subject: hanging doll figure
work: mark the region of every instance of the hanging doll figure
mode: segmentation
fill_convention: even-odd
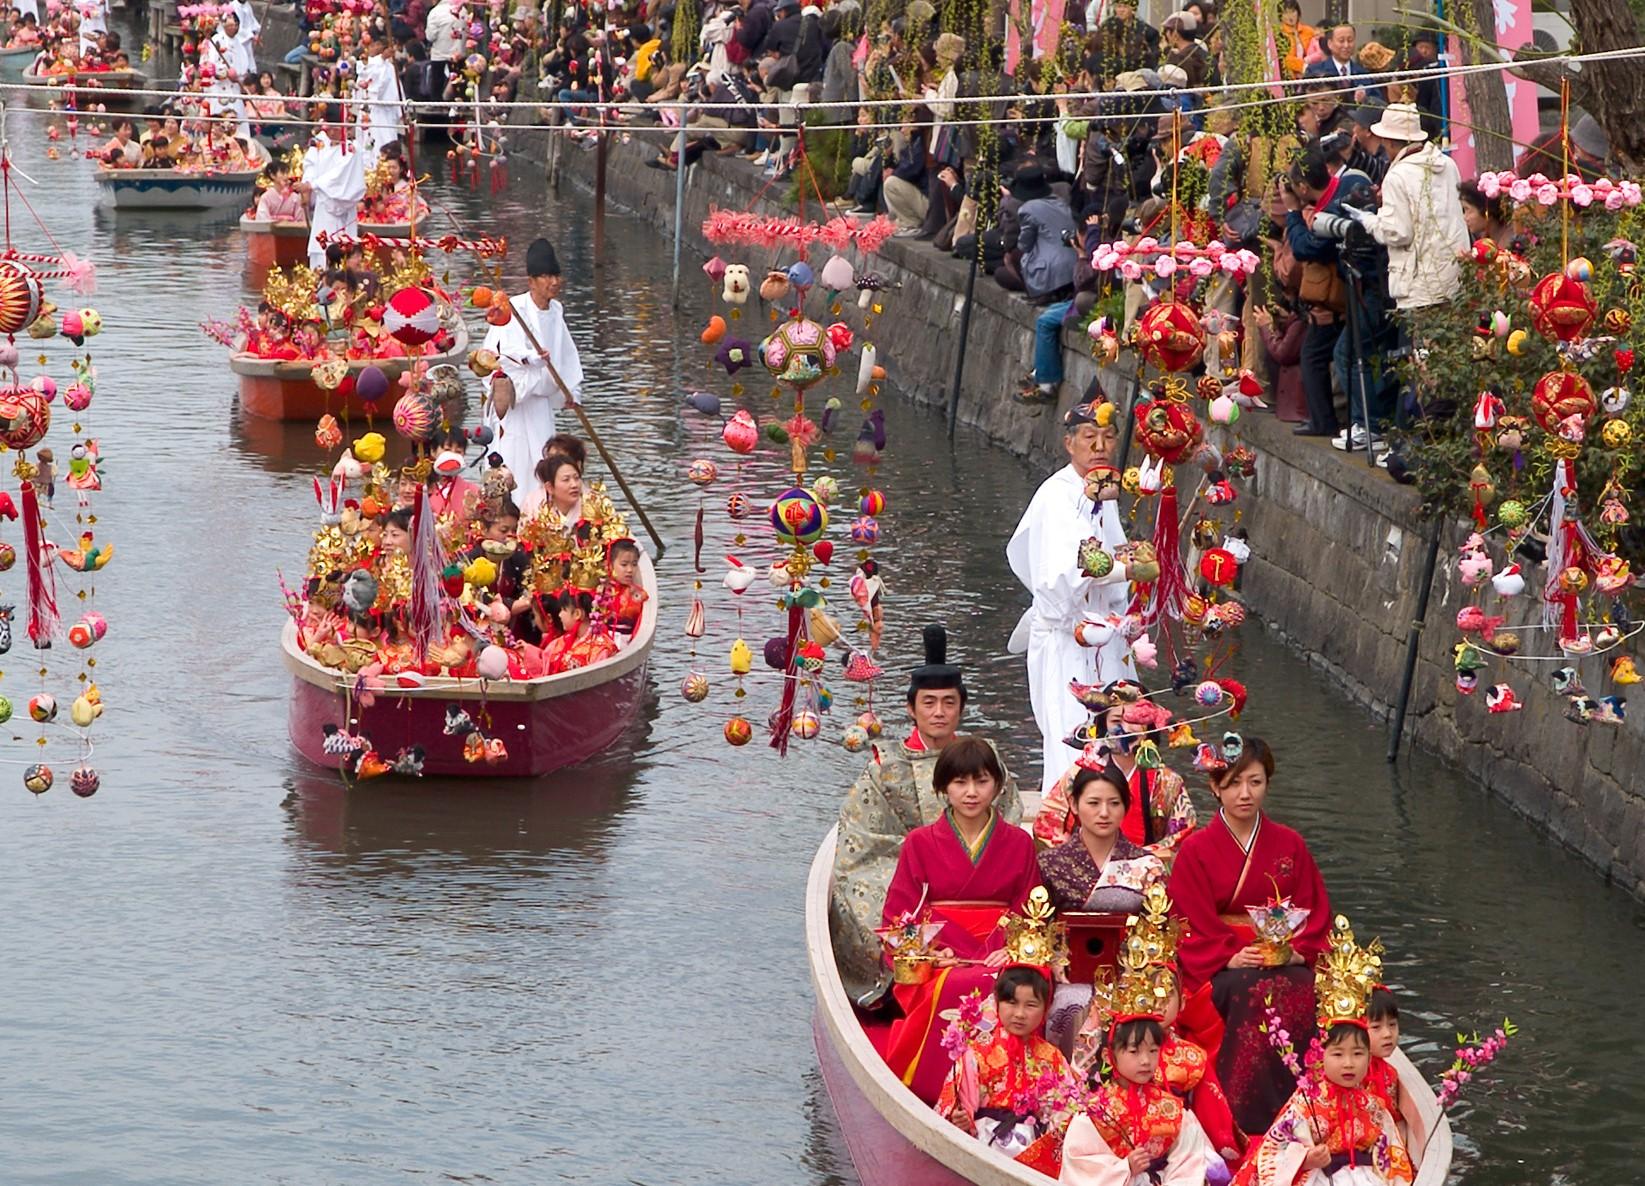
[[[36,486],[43,494],[48,509],[53,506],[56,473],[54,451],[48,447],[42,447],[37,452],[38,473],[36,479]]]
[[[98,442],[93,438],[74,444],[71,450],[67,483],[69,487],[77,491],[78,504],[82,507],[89,505],[89,493],[102,490],[98,466],[100,459]]]

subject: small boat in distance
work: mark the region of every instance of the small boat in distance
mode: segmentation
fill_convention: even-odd
[[[922,1101],[891,1071],[865,1030],[845,990],[834,961],[828,918],[836,833],[832,828],[815,855],[808,878],[805,902],[805,943],[816,1000],[813,1035],[824,1083],[839,1120],[841,1133],[863,1186],[1047,1186],[1051,1179],[961,1131]],[[1391,1060],[1399,1073],[1411,1152],[1417,1169],[1414,1186],[1444,1186],[1452,1158],[1451,1131],[1431,1088],[1403,1053],[1397,1050]]]
[[[96,174],[100,201],[120,209],[167,210],[227,210],[248,205],[253,195],[260,168],[231,172],[212,172],[199,170],[115,168],[99,165]]]
[[[364,402],[355,395],[322,389],[314,380],[312,362],[279,360],[241,353],[230,356],[230,368],[239,378],[241,408],[249,415],[274,420],[316,420],[327,412],[364,422],[367,412]],[[453,328],[450,348],[437,354],[423,355],[420,359],[400,358],[352,360],[347,363],[347,375],[355,379],[366,366],[377,366],[393,384],[413,361],[426,361],[431,367],[442,363],[461,364],[466,357],[469,341],[468,331],[460,322]],[[452,417],[454,424],[461,419],[460,412]]]
[[[265,282],[269,271],[277,267],[282,269],[307,262],[307,247],[310,231],[309,223],[289,221],[272,222],[258,219],[246,214],[240,218],[240,229],[246,236],[247,249],[246,280],[252,287],[261,288]],[[361,223],[357,226],[358,237],[374,236],[385,239],[410,238],[410,224]]]
[[[35,74],[32,59],[19,77],[25,85],[47,91],[73,92],[75,106],[82,111],[89,111],[97,104],[111,111],[137,111],[147,104],[148,99],[141,95],[110,93],[125,90],[140,90],[146,88],[148,79],[137,69],[100,70],[43,75]]]
[[[394,686],[394,676],[384,676],[388,690],[376,692],[374,705],[365,709],[351,694],[357,677],[321,665],[298,646],[296,624],[288,620],[282,634],[283,659],[293,678],[289,730],[293,745],[310,761],[336,771],[340,759],[324,752],[325,726],[335,725],[350,733],[369,737],[375,750],[389,760],[405,746],[423,747],[426,776],[533,778],[586,761],[610,746],[633,721],[646,694],[648,660],[655,634],[658,607],[656,575],[650,559],[642,554],[638,578],[648,597],[631,641],[608,659],[556,675],[521,681],[429,677],[411,689]],[[507,748],[507,758],[495,765],[464,759],[463,737],[446,734],[447,709],[453,706],[466,711],[486,736],[499,738]]]

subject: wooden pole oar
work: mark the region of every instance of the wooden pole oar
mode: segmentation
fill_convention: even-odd
[[[626,498],[635,511],[654,543],[659,561],[665,552],[665,545],[660,535],[651,522],[583,409],[559,373],[551,358],[524,320],[519,317],[509,300],[510,317],[524,332],[529,342],[546,364],[550,374],[561,391],[568,405],[575,414]]]

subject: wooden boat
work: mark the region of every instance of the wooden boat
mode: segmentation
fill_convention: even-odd
[[[835,967],[828,923],[828,906],[836,836],[832,829],[813,859],[805,894],[805,941],[816,1002],[813,1033],[825,1086],[838,1116],[841,1132],[863,1186],[1044,1186],[1050,1179],[961,1132],[920,1100],[891,1072],[860,1024]],[[1430,1087],[1402,1052],[1392,1058],[1400,1076],[1413,1156],[1419,1159],[1415,1186],[1443,1186],[1452,1158],[1451,1132]]]
[[[639,578],[648,595],[640,623],[631,641],[613,657],[592,666],[534,680],[484,682],[477,679],[429,678],[423,687],[377,693],[373,707],[363,708],[345,696],[355,677],[320,665],[297,646],[296,625],[288,620],[282,635],[283,660],[294,679],[288,730],[294,745],[310,761],[336,770],[339,761],[323,752],[324,726],[332,724],[369,737],[377,751],[389,760],[406,745],[425,748],[425,775],[531,778],[584,762],[610,746],[632,722],[645,695],[648,658],[654,640],[658,602],[655,572],[649,558],[642,555]],[[448,704],[466,709],[488,737],[501,737],[509,753],[497,766],[464,761],[461,738],[446,736],[444,726]]]
[[[274,268],[287,268],[307,261],[307,245],[311,227],[305,222],[271,222],[259,220],[247,214],[240,218],[240,229],[247,237],[247,282],[257,289],[262,287],[270,270]],[[409,238],[411,229],[409,224],[362,223],[357,226],[359,236],[374,235],[385,238]]]
[[[19,82],[30,69],[39,53],[38,47],[24,46],[10,49],[0,49],[0,81]]]
[[[230,357],[230,368],[239,378],[241,407],[247,414],[273,420],[315,420],[328,411],[341,417],[346,409],[348,416],[362,423],[367,410],[358,397],[322,389],[313,381],[312,364],[306,361],[282,361],[238,353]],[[348,374],[354,378],[367,366],[376,365],[390,379],[391,393],[383,402],[391,407],[395,397],[392,386],[414,359],[396,358],[349,361]],[[463,364],[467,353],[469,339],[466,327],[460,323],[455,327],[451,348],[443,353],[422,356],[432,366],[444,363]]]
[[[143,89],[147,83],[146,77],[136,69],[92,71],[41,76],[35,73],[31,62],[21,75],[21,82],[31,87],[72,92],[76,106],[83,111],[97,104],[114,111],[133,111],[141,109],[149,100],[144,95],[112,94],[107,92],[128,89]]]
[[[99,165],[96,175],[101,200],[119,209],[184,210],[225,210],[249,205],[261,169],[227,172],[168,169],[113,169]]]

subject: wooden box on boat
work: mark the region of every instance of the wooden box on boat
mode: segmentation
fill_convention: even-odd
[[[363,424],[366,408],[356,395],[342,396],[336,391],[325,391],[313,381],[311,363],[304,361],[282,361],[238,353],[230,357],[230,368],[239,378],[241,407],[247,414],[272,420],[316,420],[328,411],[340,418],[346,410],[351,418]],[[463,364],[469,343],[467,329],[459,323],[455,329],[452,347],[444,353],[421,356],[430,366],[446,363]],[[355,378],[366,366],[376,365],[394,383],[414,359],[393,358],[378,360],[355,360],[348,363],[348,373]],[[378,410],[386,415],[398,394],[391,389]]]
[[[838,1117],[841,1132],[863,1186],[1044,1186],[1049,1178],[978,1142],[942,1118],[901,1083],[863,1032],[834,964],[827,912],[837,834],[832,829],[814,857],[805,892],[805,944],[817,1003],[812,1030],[825,1085]],[[1415,1186],[1443,1186],[1452,1157],[1450,1128],[1429,1086],[1402,1052],[1392,1058],[1400,1076],[1413,1157],[1418,1163]]]
[[[194,170],[130,168],[118,170],[99,165],[96,175],[100,199],[120,209],[179,210],[220,210],[249,205],[260,169],[230,172],[205,172]]]
[[[403,746],[422,745],[427,776],[490,777],[535,777],[588,760],[612,744],[634,720],[645,694],[648,658],[654,639],[658,607],[656,577],[650,558],[642,554],[639,577],[648,597],[634,637],[615,656],[589,667],[528,681],[487,681],[434,677],[415,690],[390,689],[377,693],[373,707],[363,708],[344,697],[355,677],[320,665],[297,646],[295,623],[288,621],[282,634],[283,660],[293,677],[289,730],[293,745],[311,762],[336,770],[339,761],[323,752],[324,725],[333,724],[370,737],[376,750],[390,761]],[[444,735],[446,707],[455,703],[469,712],[488,737],[501,737],[509,757],[499,765],[466,762],[462,756],[462,738]]]

